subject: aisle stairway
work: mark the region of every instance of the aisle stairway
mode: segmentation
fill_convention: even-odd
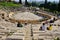
[[[31,35],[31,28],[30,24],[26,26],[25,29],[25,40],[32,40]]]

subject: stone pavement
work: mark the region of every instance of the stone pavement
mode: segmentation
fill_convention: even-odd
[[[53,25],[53,29],[52,30],[48,30],[42,31],[38,29],[41,27],[42,23],[44,23],[44,22],[37,24],[30,24],[32,23],[25,25],[26,24],[21,24],[24,26],[22,27],[17,27],[17,22],[14,22],[14,23],[9,20],[10,21],[6,20],[8,21],[5,20],[6,18],[2,19],[1,15],[2,17],[2,13],[0,16],[0,40],[52,40],[56,37],[59,37],[60,39],[60,26],[57,25],[60,23],[60,20],[55,21],[53,24],[56,24],[56,26]],[[47,29],[47,27],[51,24],[46,25],[48,24],[45,25]],[[8,20],[9,18],[7,16]],[[45,15],[44,12],[43,14]],[[7,14],[6,13],[6,15],[7,15]],[[52,16],[51,15],[51,17],[52,17]],[[39,18],[40,18],[40,17],[39,16]],[[35,18],[34,17],[34,19],[35,19]],[[50,20],[50,19],[49,18],[49,20]]]

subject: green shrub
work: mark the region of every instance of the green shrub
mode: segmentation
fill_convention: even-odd
[[[17,4],[13,2],[0,2],[0,6],[11,7],[18,7],[23,6],[21,4]]]

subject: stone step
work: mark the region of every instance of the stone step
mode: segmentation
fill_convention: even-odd
[[[30,37],[25,37],[25,40],[32,40],[32,38]]]
[[[45,33],[45,31],[33,31],[33,34]]]

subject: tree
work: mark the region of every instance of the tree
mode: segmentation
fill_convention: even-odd
[[[45,0],[45,4],[47,4],[47,0]]]
[[[1,3],[2,0],[0,0]]]
[[[11,0],[8,1],[11,2]]]
[[[60,0],[59,0],[59,4],[60,2]]]
[[[25,5],[29,4],[28,3],[27,0],[25,0]]]
[[[19,3],[22,4],[22,2],[23,1],[19,0]]]
[[[11,2],[11,0],[5,0],[3,1]]]
[[[59,0],[58,7],[58,11],[60,11],[60,0]]]
[[[45,0],[45,4],[44,7],[47,7],[47,0]]]

